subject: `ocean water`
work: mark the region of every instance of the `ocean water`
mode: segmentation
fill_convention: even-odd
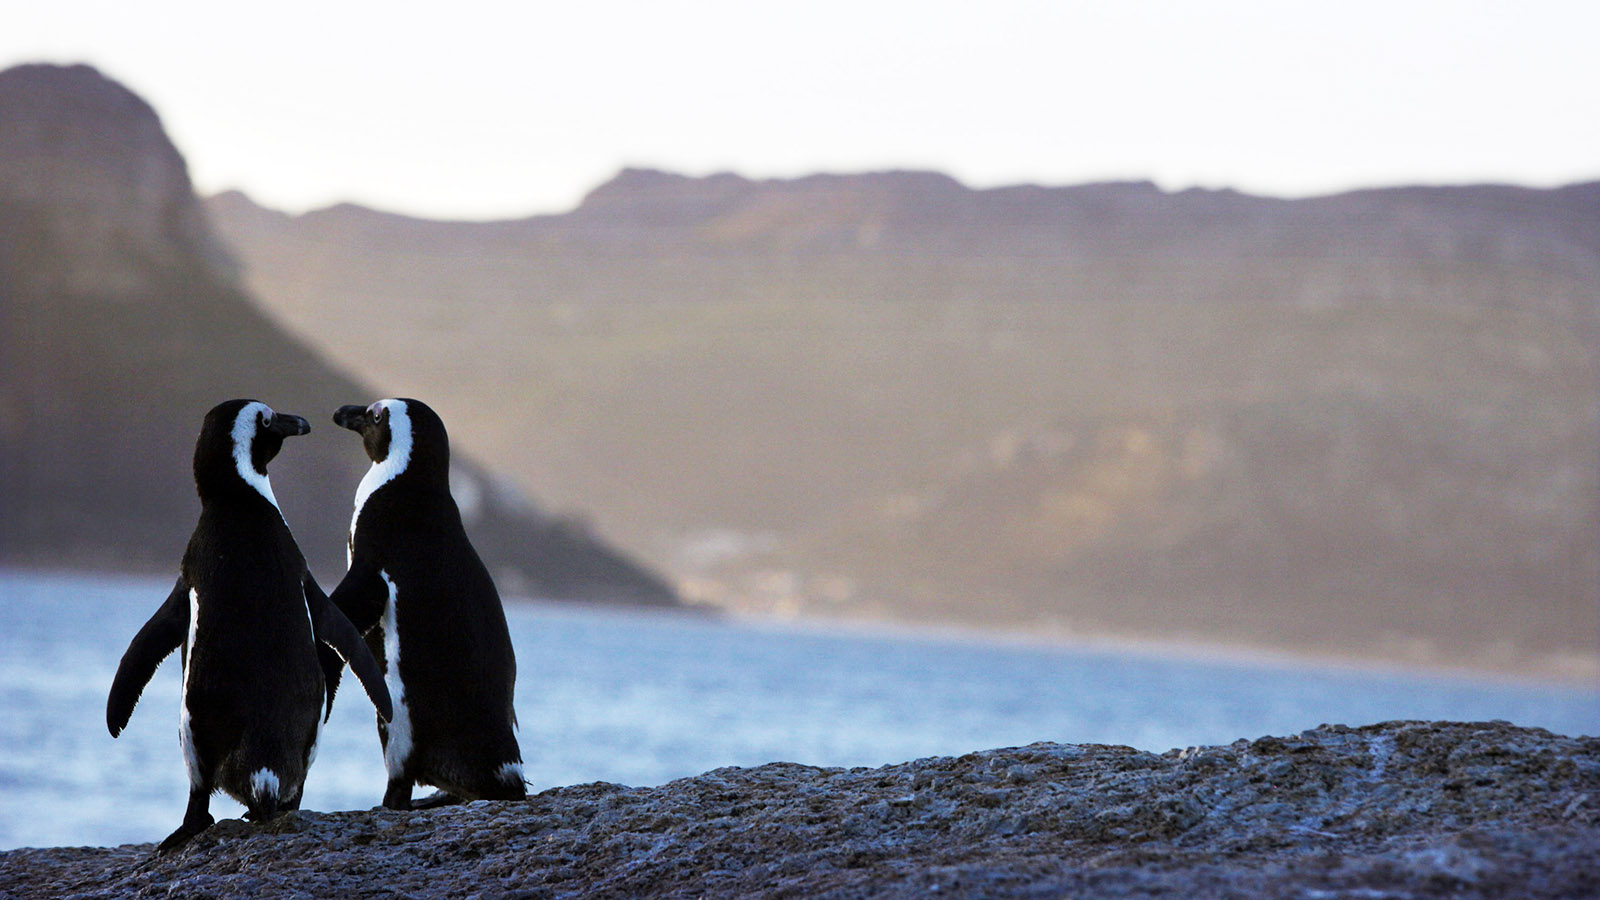
[[[650,786],[722,766],[751,766],[779,760],[826,766],[871,766],[1041,741],[1123,744],[1154,751],[1295,732],[1326,723],[1358,725],[1394,719],[1506,720],[1568,734],[1600,734],[1600,690],[1444,676],[1177,658],[1150,653],[1066,648],[969,639],[792,628],[664,614],[511,602],[506,609],[518,657],[517,712],[530,791],[596,780]],[[170,590],[170,581],[0,571],[0,850],[23,846],[103,845],[160,840],[181,822],[188,784],[176,735],[180,667],[175,654],[157,672],[121,738],[113,740],[104,726],[105,696],[127,642]],[[305,809],[367,809],[380,801],[386,780],[371,707],[348,672],[306,784]],[[219,819],[243,813],[233,800],[217,794],[211,812]]]

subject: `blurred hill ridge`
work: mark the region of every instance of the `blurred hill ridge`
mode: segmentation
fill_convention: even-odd
[[[360,378],[326,362],[263,315],[239,280],[237,263],[212,231],[180,158],[148,104],[89,67],[35,65],[0,71],[0,420],[0,564],[131,572],[174,572],[198,512],[190,465],[201,420],[211,405],[236,396],[255,397],[312,421],[312,435],[290,442],[272,467],[274,490],[309,562],[330,591],[342,573],[353,492],[368,464],[357,440],[331,425],[331,411],[345,402],[368,402],[380,396]],[[471,449],[458,446],[452,475],[469,529],[505,592],[668,605],[676,601],[668,584],[573,522],[552,518],[529,505],[520,489],[471,460]],[[460,428],[448,403],[438,404],[453,433]]]
[[[0,496],[4,561],[127,569],[173,565],[196,509],[187,469],[197,420],[217,398],[249,394],[312,419],[315,431],[274,463],[275,490],[320,575],[334,578],[362,455],[317,410],[385,395],[426,397],[449,422],[475,538],[515,589],[623,594],[662,603],[672,590],[620,546],[696,602],[761,613],[1006,628],[1048,635],[1154,638],[1573,676],[1600,672],[1600,494],[1596,300],[1600,295],[1600,181],[1543,191],[1501,185],[1381,188],[1297,201],[1130,183],[972,190],[937,172],[882,172],[768,180],[625,169],[568,213],[496,222],[437,222],[345,205],[290,217],[230,192],[197,204],[182,163],[147,104],[85,67],[36,66],[0,72]]]
[[[1376,189],[1294,201],[1130,183],[972,190],[937,172],[884,172],[763,181],[629,169],[597,188],[571,213],[497,222],[433,222],[345,205],[291,217],[227,192],[206,205],[270,314],[335,360],[381,383],[405,377],[475,413],[458,435],[465,444],[557,508],[580,507],[704,603],[770,613],[1010,628],[1038,633],[1226,642],[1367,658],[1593,674],[1600,635],[1595,330],[1600,281],[1600,182],[1544,191],[1497,185]],[[492,410],[468,399],[498,393],[515,400]]]

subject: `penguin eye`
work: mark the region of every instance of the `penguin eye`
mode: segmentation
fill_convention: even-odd
[[[261,413],[259,416],[259,427],[266,428],[270,427],[272,420],[272,415],[269,413]]]

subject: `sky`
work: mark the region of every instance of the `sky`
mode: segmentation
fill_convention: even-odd
[[[155,106],[203,195],[238,187],[264,205],[296,213],[345,201],[432,218],[486,219],[565,211],[624,166],[646,166],[697,175],[729,170],[754,178],[897,169],[941,170],[974,187],[1150,178],[1166,189],[1230,187],[1261,195],[1300,196],[1403,183],[1505,182],[1544,187],[1600,178],[1600,4],[1587,0],[1350,0],[1337,4],[1271,0],[1048,2],[1029,0],[832,0],[779,4],[711,0],[421,4],[288,0],[266,5],[193,0],[14,0],[0,35],[0,69],[20,62],[89,62]]]

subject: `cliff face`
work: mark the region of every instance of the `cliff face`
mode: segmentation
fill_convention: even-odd
[[[554,789],[517,804],[480,803],[432,812],[293,813],[260,828],[233,820],[220,823],[173,857],[152,859],[150,844],[103,849],[24,849],[0,854],[0,895],[9,898],[191,896],[318,897],[896,897],[1031,898],[1067,896],[1556,898],[1595,895],[1600,889],[1600,742],[1507,725],[1398,722],[1361,728],[1327,726],[1299,735],[1153,754],[1120,747],[1043,744],[867,769],[822,769],[783,763],[717,770],[650,789],[594,784]]]
[[[335,583],[342,568],[352,495],[367,464],[358,441],[329,422],[334,408],[393,395],[341,373],[260,313],[238,283],[236,267],[213,236],[180,157],[148,104],[88,67],[40,66],[0,71],[0,505],[0,563],[168,572],[175,568],[198,509],[190,471],[194,442],[204,412],[231,397],[254,397],[313,422],[313,436],[290,446],[272,467],[274,488],[305,554],[324,580]],[[485,560],[513,593],[672,603],[673,593],[660,579],[578,527],[546,517],[506,484],[459,452],[453,475],[468,498],[463,511]],[[460,428],[447,404],[435,403],[452,429]]]
[[[73,264],[60,272],[64,289],[105,294],[149,288],[151,266],[178,266],[197,259],[211,275],[225,281],[232,277],[235,267],[213,237],[189,179],[186,164],[167,137],[156,113],[139,97],[87,66],[27,65],[0,72],[0,183],[6,205],[28,211],[56,245],[74,247]]]

